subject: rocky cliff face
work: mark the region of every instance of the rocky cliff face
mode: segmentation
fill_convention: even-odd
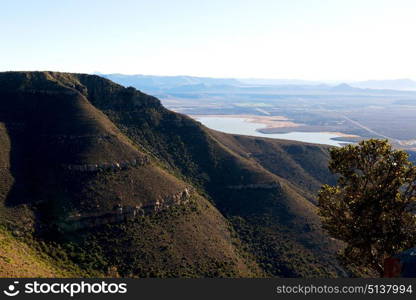
[[[80,172],[98,172],[107,170],[111,170],[113,171],[118,170],[125,169],[130,167],[143,166],[151,162],[147,156],[141,156],[129,161],[123,161],[103,162],[95,164],[62,164],[62,168],[69,171]]]
[[[59,225],[63,231],[74,231],[87,228],[93,228],[108,224],[117,224],[132,221],[145,215],[149,215],[167,209],[172,206],[185,205],[191,200],[191,188],[185,188],[184,190],[174,194],[165,197],[161,197],[154,203],[146,205],[145,206],[140,203],[134,206],[125,205],[125,206],[119,203],[112,208],[114,209],[107,211],[102,211],[98,213],[73,213],[64,219]]]

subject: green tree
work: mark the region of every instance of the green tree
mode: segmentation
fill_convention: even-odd
[[[331,159],[329,165],[331,171],[339,176],[336,186],[324,185],[318,194],[319,210],[323,228],[334,238],[345,242],[346,246],[340,254],[345,264],[370,268],[383,276],[383,265],[384,259],[416,245],[416,219],[415,215],[416,203],[416,168],[408,159],[408,154],[401,150],[394,150],[387,140],[370,139],[355,145],[349,145],[339,148],[332,148],[330,152]]]

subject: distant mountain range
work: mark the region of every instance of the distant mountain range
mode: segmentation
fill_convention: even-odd
[[[397,79],[393,80],[371,80],[356,82],[351,82],[350,85],[356,87],[360,88],[377,89],[382,89],[403,90],[416,90],[416,82],[412,80],[408,79]]]
[[[124,86],[131,86],[148,93],[152,93],[161,96],[161,93],[177,93],[202,92],[207,93],[225,92],[248,93],[254,92],[267,93],[293,93],[302,92],[310,94],[319,93],[341,93],[368,94],[379,94],[380,90],[384,93],[390,93],[416,91],[416,82],[409,79],[385,80],[374,80],[351,82],[326,82],[289,79],[246,79],[224,78],[216,78],[185,76],[164,76],[142,75],[106,74],[98,74],[101,76],[107,78]]]
[[[243,83],[235,79],[210,78],[206,77],[178,76],[164,76],[142,75],[135,75],[113,74],[98,74],[101,76],[107,78],[125,86],[139,86],[143,88],[162,89],[169,89],[178,87],[183,86],[219,86],[217,85],[239,86],[243,84]]]
[[[384,90],[388,89],[393,90],[416,90],[416,81],[408,79],[377,80],[355,81],[336,82],[299,80],[293,79],[238,79],[238,81],[248,84],[267,85],[327,85],[348,84],[349,86],[364,89],[379,89]]]

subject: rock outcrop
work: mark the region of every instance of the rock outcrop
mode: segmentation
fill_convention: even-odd
[[[274,182],[270,183],[261,183],[255,184],[237,185],[233,185],[227,186],[227,188],[232,189],[240,190],[245,189],[273,189],[277,188],[278,189],[281,187],[279,183],[277,182]]]
[[[106,162],[97,164],[68,164],[62,165],[62,168],[69,171],[86,172],[95,172],[107,170],[114,170],[112,171],[118,170],[125,169],[129,167],[134,167],[147,165],[150,161],[147,156],[141,156],[129,161],[115,161],[110,163]]]
[[[190,200],[192,192],[190,188],[185,188],[185,189],[174,194],[159,198],[155,203],[146,205],[140,204],[133,206],[116,204],[111,211],[91,213],[75,213],[70,215],[64,220],[57,225],[64,231],[74,231],[85,228],[91,228],[109,224],[121,223],[133,220],[139,217],[157,212],[176,205],[182,205],[188,203]]]

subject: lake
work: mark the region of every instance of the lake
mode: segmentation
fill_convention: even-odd
[[[215,130],[227,133],[262,137],[271,138],[291,140],[312,143],[323,144],[335,146],[341,146],[344,142],[337,141],[332,139],[340,136],[332,133],[320,132],[302,132],[278,133],[268,134],[262,133],[256,130],[265,127],[265,124],[249,122],[244,118],[232,117],[226,117],[196,116],[198,117],[193,117],[207,127]]]

